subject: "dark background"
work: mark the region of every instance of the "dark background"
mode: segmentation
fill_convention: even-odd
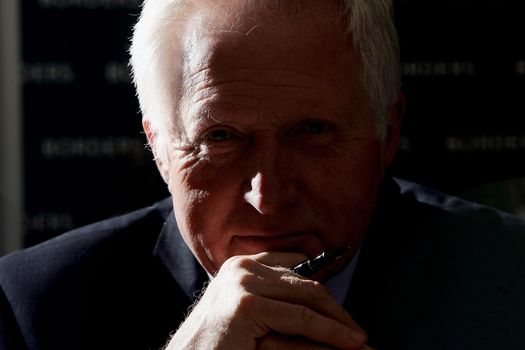
[[[129,37],[139,11],[140,0],[22,0],[22,31],[24,138],[25,246],[31,245],[75,227],[122,213],[151,203],[168,195],[150,155],[145,149],[138,106],[127,68]],[[520,215],[525,215],[525,131],[523,95],[525,91],[525,23],[523,16],[525,5],[524,1],[425,0],[397,0],[394,5],[401,44],[403,87],[408,103],[401,150],[391,171],[395,175],[420,182],[447,192],[486,203]]]

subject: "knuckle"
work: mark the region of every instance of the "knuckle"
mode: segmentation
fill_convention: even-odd
[[[241,256],[232,256],[225,261],[222,266],[223,269],[232,269],[236,268],[239,264],[239,260],[241,260],[244,258]]]
[[[236,266],[240,269],[247,271],[254,271],[254,269],[259,263],[252,259],[253,258],[245,257],[238,257],[240,258],[236,260]]]
[[[246,290],[252,290],[252,288],[256,283],[259,279],[256,275],[252,273],[247,271],[244,271],[238,275],[237,279],[237,283]]]
[[[311,325],[313,322],[315,317],[314,316],[313,312],[308,308],[302,305],[295,305],[295,311],[300,321],[304,325]]]
[[[254,287],[259,280],[259,278],[255,272],[255,266],[256,262],[246,257],[232,257],[225,261],[216,277],[220,277],[223,286],[228,285],[231,287],[239,287],[243,290],[253,290]]]
[[[238,270],[252,271],[257,263],[257,262],[249,257],[245,256],[232,256],[226,260],[223,264],[221,268],[222,271],[231,271],[237,273],[240,271]]]
[[[237,301],[237,309],[239,313],[244,314],[248,314],[257,313],[258,309],[259,301],[260,298],[256,295],[251,293],[242,293],[244,294],[240,295]]]
[[[310,297],[314,300],[324,300],[328,298],[330,294],[325,286],[323,286],[320,282],[308,280],[310,281],[305,281],[305,287],[306,291]]]

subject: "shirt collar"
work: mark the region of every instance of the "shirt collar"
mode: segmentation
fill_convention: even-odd
[[[347,295],[351,280],[355,270],[360,253],[361,248],[360,246],[348,265],[338,274],[328,279],[324,284],[330,291],[332,296],[337,302],[339,305],[343,305]]]

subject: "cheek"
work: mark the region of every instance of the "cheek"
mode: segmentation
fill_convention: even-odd
[[[381,159],[379,149],[373,144],[361,146],[358,152],[346,152],[347,156],[334,158],[326,158],[315,170],[310,172],[308,176],[312,193],[310,200],[315,208],[315,212],[319,217],[327,235],[330,235],[324,239],[342,241],[344,237],[350,237],[354,243],[360,240],[367,228],[373,212],[382,175]]]
[[[229,256],[226,256],[228,239],[226,234],[227,218],[235,196],[235,186],[226,182],[224,174],[220,175],[221,169],[197,162],[188,167],[186,163],[180,160],[171,161],[169,184],[172,195],[175,214],[178,226],[185,241],[202,265],[212,274]]]
[[[379,144],[370,141],[361,143],[353,146],[341,152],[319,159],[317,166],[310,169],[315,170],[305,174],[317,188],[320,193],[326,193],[327,197],[334,199],[340,197],[359,197],[368,191],[370,187],[375,187],[382,177],[381,155]]]

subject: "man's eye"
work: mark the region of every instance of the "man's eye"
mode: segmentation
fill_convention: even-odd
[[[327,131],[329,127],[326,123],[319,121],[310,121],[301,125],[300,131],[305,133],[316,134],[321,134]]]
[[[217,142],[223,141],[227,140],[231,138],[231,132],[225,129],[218,129],[210,131],[206,136],[206,139],[210,141]]]

